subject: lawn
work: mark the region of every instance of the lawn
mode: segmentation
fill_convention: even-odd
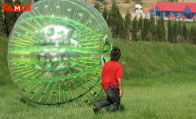
[[[162,119],[194,119],[196,116],[196,77],[196,46],[194,45],[182,43],[172,44],[165,42],[127,42],[126,40],[114,39],[114,45],[119,47],[121,49],[122,55],[120,62],[124,68],[124,77],[123,81],[124,91],[124,95],[122,99],[122,104],[119,112],[113,113],[107,113],[106,109],[101,110],[98,114],[94,114],[92,110],[93,105],[89,105],[82,107],[74,107],[69,105],[59,106],[45,106],[33,107],[22,102],[21,100],[21,96],[12,82],[8,75],[6,59],[7,45],[6,39],[4,36],[0,36],[0,98],[0,119],[38,119],[70,119],[90,119],[94,118],[100,119],[102,118],[107,119],[111,118],[120,119],[118,118],[127,119],[151,119],[155,118]],[[99,98],[103,99],[104,95]]]

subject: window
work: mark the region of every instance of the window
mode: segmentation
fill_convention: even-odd
[[[177,17],[177,12],[173,12],[173,16]]]
[[[168,12],[166,12],[166,17],[169,17],[170,15],[170,13]]]

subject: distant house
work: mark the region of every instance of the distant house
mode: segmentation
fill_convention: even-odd
[[[185,17],[190,19],[194,16],[196,16],[196,3],[187,3],[171,2],[160,2],[158,3],[149,10],[150,12],[150,17],[151,15],[156,16],[160,16],[162,15],[164,17]]]

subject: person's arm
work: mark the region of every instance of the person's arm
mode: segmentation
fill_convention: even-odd
[[[123,95],[123,90],[121,78],[117,78],[118,84],[119,84],[120,94],[119,96],[122,97]]]

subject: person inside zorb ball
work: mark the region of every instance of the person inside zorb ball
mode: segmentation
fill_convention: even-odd
[[[93,7],[82,0],[41,0],[32,5],[31,12],[24,12],[20,17],[15,24],[9,39],[8,60],[9,67],[12,79],[23,97],[27,102],[45,105],[50,105],[72,103],[75,105],[84,105],[93,103],[99,96],[102,92],[101,83],[101,72],[104,62],[103,57],[108,61],[112,46],[112,41],[109,28],[106,22],[100,13]]]

